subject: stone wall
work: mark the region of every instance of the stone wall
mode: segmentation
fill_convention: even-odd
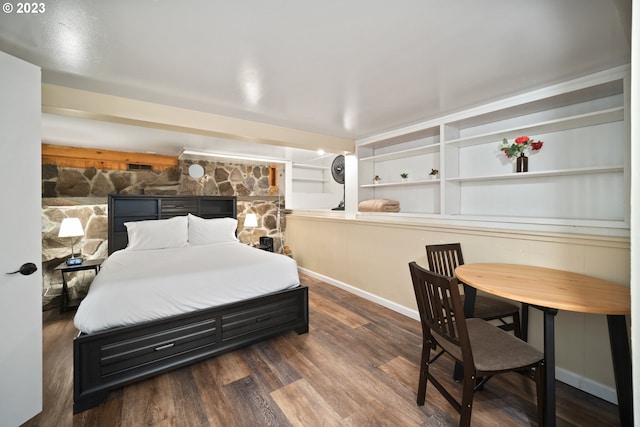
[[[47,309],[55,307],[59,307],[62,284],[61,272],[54,271],[55,267],[70,257],[72,243],[75,254],[87,259],[107,258],[107,204],[89,204],[90,200],[81,200],[69,198],[58,199],[43,199],[42,222],[43,252],[42,256],[43,284],[43,308]],[[67,274],[67,280],[69,288],[69,296],[74,299],[85,295],[94,275],[93,270]],[[76,238],[59,238],[58,234],[61,222],[66,217],[78,217],[83,225],[85,236]]]
[[[113,170],[98,170],[94,167],[83,169],[61,167],[51,164],[44,164],[42,168],[42,186],[43,198],[68,197],[105,197],[109,194],[136,194],[173,195],[177,194],[239,196],[261,196],[270,195],[269,176],[269,165],[249,165],[221,162],[213,162],[198,160],[184,160],[175,168],[170,168],[162,172],[156,172],[148,170],[125,171]],[[205,168],[205,177],[195,180],[188,175],[188,167],[195,163],[199,164]]]
[[[86,235],[73,241],[74,250],[86,259],[107,258],[107,194],[199,195],[234,195],[238,197],[238,237],[241,242],[257,244],[261,236],[269,236],[273,238],[276,253],[282,251],[285,227],[284,206],[284,197],[280,197],[269,184],[269,166],[195,160],[181,160],[178,167],[159,172],[145,170],[125,171],[69,168],[48,164],[42,166],[42,183],[43,203],[42,207],[43,247],[43,309],[59,307],[61,294],[62,280],[60,272],[55,272],[54,268],[71,256],[71,238],[57,238],[60,224],[65,217],[80,217]],[[84,297],[94,276],[93,270],[67,274],[70,298]],[[188,167],[195,163],[202,165],[205,170],[205,177],[194,179],[188,175]],[[247,213],[255,213],[258,217],[258,227],[248,230],[243,229],[244,218]]]

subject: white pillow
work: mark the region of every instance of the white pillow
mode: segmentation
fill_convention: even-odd
[[[128,242],[127,249],[132,250],[143,250],[184,247],[188,245],[188,220],[186,216],[178,216],[169,219],[161,220],[152,220],[128,222],[124,223],[127,229],[128,237]]]
[[[188,218],[189,227],[188,228],[188,239],[190,245],[203,245],[216,243],[237,242],[236,232],[237,226],[237,219],[228,217],[224,218],[204,219],[189,213]]]

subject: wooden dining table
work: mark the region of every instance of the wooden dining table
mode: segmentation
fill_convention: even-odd
[[[630,314],[630,288],[605,280],[581,274],[561,270],[525,265],[497,263],[473,263],[461,265],[455,269],[455,276],[465,285],[465,315],[471,318],[476,289],[490,294],[527,304],[543,312],[544,352],[546,362],[545,409],[545,426],[555,426],[556,418],[555,385],[555,345],[554,320],[559,310],[606,315],[607,318],[621,426],[633,425],[631,358],[626,319],[625,316]]]

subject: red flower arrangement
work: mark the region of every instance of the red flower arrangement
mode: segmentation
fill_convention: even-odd
[[[515,139],[514,143],[510,144],[506,138],[503,141],[500,147],[500,150],[503,151],[507,158],[509,158],[523,154],[526,150],[537,151],[541,149],[543,145],[543,141],[535,141],[527,136],[521,136]]]

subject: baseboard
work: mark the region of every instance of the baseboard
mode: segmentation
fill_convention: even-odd
[[[573,372],[569,371],[565,369],[556,367],[556,380],[560,381],[573,387],[604,400],[616,405],[618,404],[617,395],[615,388],[610,387],[584,377],[582,377]]]
[[[348,284],[304,268],[298,267],[301,272],[307,275],[371,301],[411,318],[415,320],[419,320],[419,314],[417,310],[413,310],[401,305],[360,289]],[[610,387],[605,385],[581,376],[568,370],[556,367],[556,380],[560,381],[571,386],[597,397],[614,404],[617,404],[617,394],[615,388]]]
[[[297,267],[300,271],[309,276],[313,277],[336,287],[340,288],[390,309],[411,318],[420,321],[418,310],[413,310],[401,305],[380,297],[376,295],[362,290],[345,283],[301,267]]]

